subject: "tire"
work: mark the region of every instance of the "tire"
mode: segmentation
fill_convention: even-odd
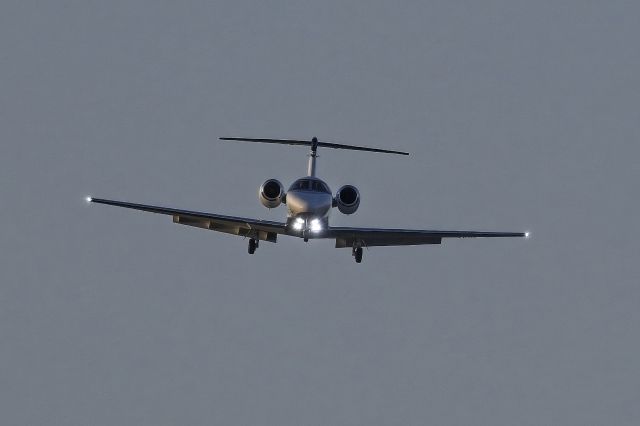
[[[357,248],[355,252],[355,259],[356,263],[360,263],[362,262],[363,250],[362,248]]]
[[[250,254],[254,254],[257,246],[256,241],[255,239],[251,239],[249,240],[248,249],[248,253]]]

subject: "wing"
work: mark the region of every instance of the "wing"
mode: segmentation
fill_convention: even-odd
[[[442,238],[468,238],[491,237],[527,237],[529,233],[513,232],[452,231],[428,230],[388,229],[363,228],[333,227],[329,229],[324,237],[329,238],[335,238],[336,242],[336,248],[340,248],[353,247],[355,243],[360,243],[363,247],[382,246],[420,245],[427,244],[441,244]]]
[[[271,242],[276,242],[277,235],[285,233],[285,225],[284,223],[222,215],[146,205],[96,198],[89,198],[86,200],[92,203],[103,204],[172,216],[174,223],[197,227],[240,236],[249,237]]]

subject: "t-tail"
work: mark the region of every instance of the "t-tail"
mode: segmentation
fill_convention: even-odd
[[[252,138],[221,137],[220,140],[264,143],[275,144],[294,145],[309,146],[310,148],[308,167],[308,175],[315,178],[316,172],[316,165],[317,151],[318,147],[322,147],[336,149],[340,149],[372,152],[402,155],[409,155],[409,153],[400,151],[375,148],[361,146],[342,144],[320,141],[315,136],[310,140],[284,139]]]

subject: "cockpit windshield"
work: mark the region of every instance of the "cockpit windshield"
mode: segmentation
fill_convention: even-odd
[[[311,182],[311,187],[312,191],[327,193],[331,193],[328,187],[324,182],[316,180],[312,181]]]
[[[292,184],[289,189],[290,191],[293,190],[309,190],[309,187],[310,181],[306,179],[299,179]]]
[[[328,193],[330,194],[331,192],[327,185],[323,182],[319,180],[311,179],[299,179],[290,186],[289,190],[298,190]]]

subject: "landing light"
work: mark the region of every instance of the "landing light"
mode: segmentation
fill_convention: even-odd
[[[297,218],[294,223],[292,227],[296,230],[301,230],[304,224],[304,219],[302,218]]]
[[[322,229],[322,224],[320,220],[318,219],[314,219],[311,221],[310,228],[312,232],[320,232]]]

